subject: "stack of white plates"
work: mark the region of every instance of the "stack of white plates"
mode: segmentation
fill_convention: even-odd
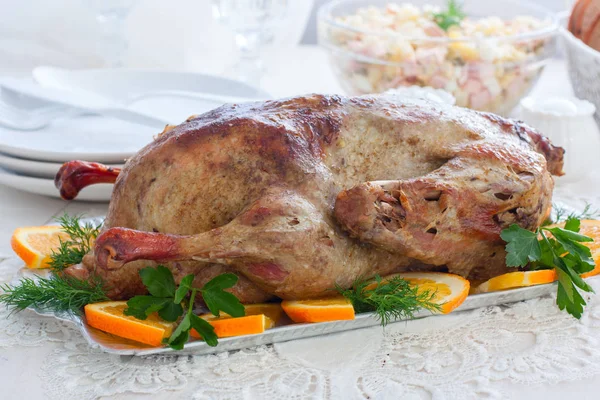
[[[37,131],[18,131],[0,127],[0,184],[21,190],[58,198],[60,194],[54,185],[54,177],[63,163],[72,160],[80,160],[98,162],[120,168],[127,159],[153,140],[160,128],[153,128],[107,117],[89,115],[57,120],[45,128]],[[265,99],[267,94],[242,83],[222,78],[186,73],[124,70],[86,70],[72,71],[43,67],[34,72],[34,78],[43,86],[67,90],[83,90],[124,102],[137,96],[138,100],[129,107],[159,116],[169,121],[182,121],[192,114],[200,114],[221,105],[223,101],[219,96],[235,97],[249,99]],[[91,201],[109,201],[112,190],[112,184],[99,184],[84,188],[76,200]],[[178,91],[207,94],[210,100],[181,95]]]
[[[54,178],[63,163],[72,160],[80,160],[100,162],[121,168],[126,159],[152,140],[153,130],[132,124],[129,128],[135,135],[125,135],[126,130],[121,131],[127,123],[106,118],[96,117],[86,117],[67,120],[57,121],[45,129],[37,131],[16,131],[0,128],[0,183],[20,190],[59,198],[59,193],[54,184]],[[99,184],[85,188],[76,199],[87,201],[109,201],[112,190],[112,184]]]

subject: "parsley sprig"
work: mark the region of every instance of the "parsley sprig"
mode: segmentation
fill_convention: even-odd
[[[425,291],[419,290],[417,286],[411,286],[408,281],[396,276],[388,280],[384,280],[377,274],[374,279],[358,278],[350,289],[346,289],[336,286],[336,290],[345,297],[351,301],[356,313],[375,312],[383,327],[394,320],[403,319],[410,319],[414,317],[414,313],[421,309],[426,309],[433,312],[442,310],[440,305],[433,302],[436,292]]]
[[[461,4],[456,0],[449,0],[447,5],[447,9],[442,12],[433,14],[434,20],[439,27],[446,31],[453,25],[460,25],[460,22],[465,18],[466,14],[463,12]]]
[[[224,290],[234,286],[239,279],[236,275],[229,273],[219,275],[208,282],[201,289],[193,288],[192,283],[194,278],[193,274],[185,276],[177,288],[171,271],[165,267],[160,265],[156,268],[148,267],[140,270],[140,276],[150,295],[140,296],[135,296],[128,301],[124,314],[144,321],[151,313],[156,312],[163,319],[170,322],[174,322],[181,318],[178,325],[166,342],[172,349],[181,350],[189,338],[189,333],[192,328],[198,332],[209,346],[216,346],[218,342],[214,329],[208,322],[193,313],[194,300],[199,292],[213,316],[219,316],[223,312],[233,317],[240,317],[245,315],[245,308],[234,295]]]
[[[534,270],[555,268],[558,278],[557,306],[562,310],[566,309],[568,313],[579,319],[586,304],[578,289],[588,292],[593,292],[593,288],[581,278],[580,274],[593,270],[595,266],[590,249],[581,243],[594,241],[593,239],[578,233],[580,229],[580,219],[569,217],[566,221],[564,228],[543,226],[532,232],[522,228],[514,224],[502,231],[501,237],[506,243],[506,264],[510,267],[529,267]]]

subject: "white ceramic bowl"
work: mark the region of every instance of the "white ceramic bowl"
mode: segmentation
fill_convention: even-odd
[[[600,53],[585,44],[579,39],[574,36],[567,29],[561,28],[561,35],[567,57],[569,74],[575,95],[579,98],[586,100],[592,103],[596,106],[596,121],[600,122],[600,118],[598,112],[600,109]]]
[[[383,92],[403,86],[419,85],[445,89],[455,97],[457,105],[507,115],[529,91],[538,79],[546,63],[554,54],[558,24],[556,15],[537,5],[521,0],[471,1],[464,3],[464,12],[475,19],[492,16],[496,16],[504,20],[510,20],[520,15],[532,16],[547,23],[541,29],[509,36],[463,37],[455,38],[430,36],[422,37],[413,37],[394,32],[359,29],[340,21],[339,17],[355,14],[358,9],[373,6],[382,9],[392,0],[333,0],[320,8],[318,15],[318,33],[319,43],[328,50],[332,67],[344,90],[351,94],[361,94]],[[526,57],[519,61],[483,61],[482,57],[469,61],[449,58],[447,49],[464,46],[475,49],[480,56],[496,46],[508,44],[526,50]],[[439,51],[441,57],[426,57],[422,59],[396,61],[391,50],[400,43],[408,44],[414,48],[427,49],[424,53]],[[418,6],[429,5],[446,7],[446,0],[427,0],[423,2],[412,2]],[[355,43],[370,44],[356,49]],[[367,51],[381,47],[381,51]]]

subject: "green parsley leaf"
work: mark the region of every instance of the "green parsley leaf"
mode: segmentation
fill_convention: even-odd
[[[173,322],[177,320],[183,313],[183,309],[180,303],[175,303],[170,299],[166,299],[167,301],[165,305],[158,311],[159,316],[163,319],[169,322]]]
[[[581,318],[586,303],[574,286],[568,274],[557,268],[558,278],[557,304],[560,310],[565,310],[577,319]]]
[[[207,291],[214,290],[222,290],[233,287],[237,282],[238,278],[235,274],[229,273],[224,273],[212,279],[204,285],[202,289]]]
[[[161,265],[160,265],[155,268],[149,267],[143,269],[139,271],[142,281],[152,296],[159,297],[175,297],[175,284],[173,276],[169,269]]]
[[[500,236],[507,244],[506,249],[507,253],[506,262],[507,266],[512,267],[525,267],[529,262],[540,260],[542,252],[538,239],[538,233],[526,230],[515,224],[513,224],[508,228],[503,230]]]
[[[569,231],[564,231],[559,228],[553,228],[549,230],[564,249],[566,251],[576,260],[579,259],[581,263],[586,264],[593,269],[595,263],[592,258],[591,251],[588,247],[583,245],[576,241],[575,241],[565,234],[565,233]],[[576,233],[574,235],[583,236]],[[580,273],[586,272],[588,271],[580,271]]]
[[[124,311],[125,315],[130,315],[143,321],[153,312],[157,312],[162,319],[171,322],[177,321],[183,314],[183,317],[170,337],[164,342],[171,347],[178,350],[182,349],[189,338],[189,330],[195,328],[209,346],[216,346],[218,342],[214,329],[210,324],[193,313],[194,301],[198,291],[213,314],[218,316],[222,311],[233,317],[245,316],[245,308],[233,294],[224,291],[237,284],[238,278],[235,274],[222,274],[212,279],[201,289],[192,288],[194,274],[189,274],[183,278],[177,288],[171,270],[159,264],[156,268],[148,267],[139,271],[142,281],[151,294],[147,296],[135,296],[127,302],[128,307]],[[186,296],[191,292],[190,297],[187,301]]]
[[[175,303],[181,303],[190,290],[192,290],[192,284],[194,279],[194,275],[193,274],[189,274],[182,279],[175,293],[174,300]]]
[[[124,311],[124,315],[132,316],[138,319],[142,320],[146,320],[148,316],[152,313],[160,310],[165,307],[167,303],[171,303],[170,298],[159,298],[151,296],[143,296],[139,295],[132,298],[127,301],[127,307]]]
[[[570,216],[569,216],[566,221],[564,229],[568,231],[577,232],[581,231],[580,230],[580,220],[574,217]]]
[[[593,288],[579,275],[592,270],[596,267],[590,249],[581,243],[593,241],[593,239],[579,233],[581,221],[573,216],[569,216],[563,228],[555,227],[551,228],[542,227],[534,232],[530,232],[513,224],[509,228],[502,230],[501,237],[507,242],[506,249],[506,265],[523,267],[528,266],[532,269],[554,268],[557,273],[558,281],[557,304],[561,310],[565,310],[576,318],[580,318],[586,303],[578,289],[588,292],[593,292]],[[551,238],[547,233],[553,234]]]
[[[233,317],[240,317],[245,315],[245,308],[233,294],[224,291],[224,290],[232,287],[237,283],[238,279],[236,275],[228,273],[217,276],[207,283],[204,286],[201,291],[202,296],[207,306],[213,315],[218,316],[221,310]]]
[[[189,331],[191,327],[191,323],[190,314],[188,313],[182,320],[177,327],[168,340],[167,344],[168,343],[170,347],[176,350],[180,350],[184,348],[185,343],[189,340]]]
[[[203,340],[210,346],[213,347],[218,344],[217,336],[212,325],[203,319],[194,314],[190,314],[190,319],[191,327],[197,331],[201,335]]]

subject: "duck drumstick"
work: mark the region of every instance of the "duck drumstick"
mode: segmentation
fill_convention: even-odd
[[[55,178],[55,187],[60,190],[61,197],[66,200],[71,200],[75,198],[82,189],[90,185],[101,183],[114,183],[122,169],[108,166],[98,163],[75,160],[64,163],[59,170]]]

